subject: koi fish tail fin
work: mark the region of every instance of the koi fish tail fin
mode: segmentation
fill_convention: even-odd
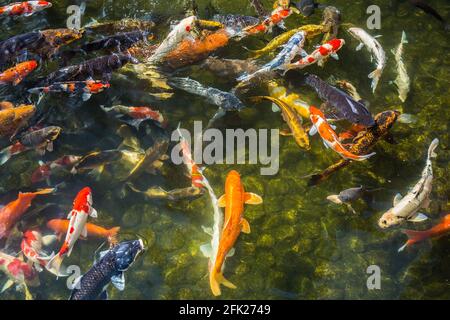
[[[352,159],[358,161],[362,161],[366,160],[371,157],[375,155],[376,153],[377,152],[372,152],[372,153],[365,155],[358,156],[354,159]]]
[[[408,241],[397,251],[399,252],[403,251],[406,247],[418,242],[420,242],[426,239],[430,236],[430,233],[426,231],[405,230],[404,230],[400,231],[408,236]]]
[[[382,70],[380,69],[376,69],[367,76],[371,79],[372,79],[371,87],[373,92],[375,92],[377,86],[382,73]]]
[[[227,287],[232,289],[236,289],[237,287],[232,283],[224,277],[222,273],[211,273],[210,278],[210,285],[212,292],[214,296],[217,296],[221,295],[220,285],[222,284],[223,285]]]
[[[0,151],[0,166],[4,164],[10,159],[12,155],[12,151],[11,151],[13,146],[9,146]]]
[[[401,43],[405,44],[409,43],[407,39],[405,31],[402,31]]]
[[[54,188],[44,188],[46,189],[42,189],[37,191],[32,194],[36,195],[40,195],[53,193],[56,189]]]
[[[435,138],[431,143],[428,150],[428,159],[434,158],[438,156],[437,155],[435,152],[435,148],[436,149],[439,143],[439,139],[437,138]]]
[[[118,241],[117,237],[120,230],[120,227],[114,227],[109,230],[108,241],[112,246],[116,245],[118,242]]]
[[[34,88],[28,89],[28,93],[34,94],[38,94],[42,92],[40,91],[44,90],[40,87],[38,87]]]
[[[30,291],[29,290],[28,286],[24,283],[23,286],[24,291],[25,295],[25,300],[33,300],[33,297]]]
[[[314,174],[312,175],[311,175],[309,180],[308,182],[308,186],[315,186],[322,182],[323,181],[328,177],[322,174]]]
[[[63,255],[62,257],[59,253],[57,254],[52,256],[49,260],[45,267],[49,272],[57,276],[58,277],[64,277],[68,275],[65,273],[61,273],[61,268],[63,260]]]

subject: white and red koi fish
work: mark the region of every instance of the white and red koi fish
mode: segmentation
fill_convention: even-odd
[[[152,108],[145,106],[135,106],[113,105],[115,106],[109,107],[100,106],[104,111],[108,113],[113,112],[117,114],[116,117],[121,119],[124,115],[132,119],[130,120],[122,120],[125,122],[133,126],[138,130],[142,122],[149,120],[153,120],[159,125],[164,127],[167,123],[166,120],[161,112],[157,110],[153,110]]]
[[[41,233],[35,230],[29,230],[23,233],[23,239],[21,245],[21,249],[28,261],[32,262],[37,271],[41,272],[51,258],[52,256],[47,255],[43,250],[43,246],[47,246],[56,241],[57,237],[53,235],[42,236]]]
[[[310,54],[303,57],[298,61],[294,63],[290,64],[285,67],[285,70],[303,68],[316,63],[325,59],[330,56],[337,60],[338,59],[337,51],[339,51],[345,43],[344,39],[333,39],[321,45],[315,50]]]
[[[26,1],[24,2],[19,2],[13,3],[0,7],[0,15],[19,16],[23,16],[28,17],[35,13],[43,10],[52,6],[51,2],[43,1]]]
[[[248,35],[271,32],[274,25],[283,26],[284,19],[288,18],[293,12],[292,8],[287,8],[280,6],[272,11],[271,15],[259,24],[245,28],[242,32],[243,34]]]
[[[75,81],[61,82],[57,82],[45,87],[40,87],[29,89],[28,92],[33,93],[58,93],[62,92],[69,93],[72,95],[81,94],[82,96],[82,100],[85,101],[89,100],[93,94],[97,94],[102,92],[106,89],[110,88],[109,82],[102,81],[98,80],[88,80],[84,81]]]
[[[86,225],[89,215],[93,218],[97,218],[97,212],[92,206],[93,203],[92,198],[92,192],[89,187],[85,187],[79,192],[74,201],[72,210],[67,217],[70,221],[65,240],[60,250],[49,262],[46,267],[46,269],[58,276],[61,276],[60,271],[62,262],[65,256],[70,256],[70,255],[75,244],[80,237],[87,237],[87,232]]]
[[[318,132],[322,139],[324,143],[325,147],[330,148],[336,152],[345,159],[360,161],[365,160],[376,154],[372,153],[365,155],[360,156],[353,154],[346,149],[341,143],[339,137],[331,126],[327,121],[324,114],[320,110],[313,106],[310,106],[310,116],[313,126],[310,131],[310,136]]]

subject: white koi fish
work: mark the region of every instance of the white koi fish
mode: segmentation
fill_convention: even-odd
[[[408,43],[405,32],[403,30],[400,44],[396,49],[391,51],[393,55],[394,54],[397,65],[397,76],[394,82],[398,89],[399,97],[402,102],[405,102],[410,89],[410,79],[407,72],[402,56],[403,52],[403,45]]]

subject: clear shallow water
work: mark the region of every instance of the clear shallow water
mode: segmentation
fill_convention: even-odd
[[[426,149],[433,138],[439,137],[438,158],[432,163],[435,174],[431,205],[427,212],[432,219],[416,228],[424,229],[436,224],[449,209],[449,143],[448,132],[450,95],[449,90],[448,34],[444,33],[440,24],[405,2],[394,5],[381,1],[333,1],[343,14],[343,22],[365,27],[367,6],[376,3],[382,8],[381,43],[388,54],[388,62],[375,95],[371,93],[368,73],[374,69],[366,50],[355,52],[356,43],[342,28],[340,34],[348,43],[339,53],[340,61],[329,61],[324,69],[313,67],[306,70],[327,79],[331,75],[351,81],[371,104],[370,109],[373,114],[390,109],[396,109],[418,116],[418,122],[411,125],[397,123],[392,131],[399,144],[379,143],[376,148],[377,155],[368,161],[351,165],[317,187],[309,188],[304,176],[324,168],[339,159],[337,155],[326,150],[317,137],[312,138],[312,149],[308,152],[300,150],[291,138],[280,137],[280,170],[277,176],[260,176],[258,165],[211,165],[204,171],[217,194],[222,194],[227,170],[235,169],[240,172],[247,190],[260,194],[264,199],[264,205],[246,207],[245,215],[251,226],[252,234],[239,236],[234,257],[227,260],[225,276],[238,286],[237,290],[223,289],[222,299],[425,299],[450,299],[449,236],[423,243],[400,254],[396,251],[407,239],[397,228],[386,231],[379,230],[376,223],[381,214],[390,208],[395,193],[404,193],[418,180],[424,165]],[[67,185],[56,195],[36,198],[35,208],[47,203],[57,204],[27,219],[27,226],[43,226],[47,220],[56,216],[65,216],[76,193],[87,184],[94,189],[94,205],[100,214],[96,224],[107,226],[121,226],[124,232],[140,234],[147,239],[149,248],[126,274],[126,291],[109,290],[112,299],[211,299],[207,271],[207,259],[202,256],[198,246],[210,240],[200,226],[212,224],[212,212],[207,195],[194,201],[168,202],[150,200],[122,188],[122,184],[115,179],[120,169],[109,167],[98,182],[83,174],[67,180]],[[39,106],[52,113],[49,119],[64,128],[64,133],[55,145],[56,152],[44,156],[47,161],[65,154],[84,154],[95,149],[113,149],[122,141],[114,134],[118,123],[100,111],[99,105],[117,103],[132,105],[151,105],[160,110],[169,121],[169,133],[180,121],[190,129],[194,120],[208,121],[216,109],[197,97],[177,91],[172,100],[158,101],[148,94],[153,91],[146,82],[131,76],[123,77],[117,73],[112,82],[113,88],[84,103],[74,98],[47,98]],[[165,1],[131,1],[125,4],[117,1],[89,1],[83,25],[92,18],[112,20],[127,17],[149,17],[155,15],[174,19],[182,16],[183,1],[174,1],[169,8]],[[29,178],[40,157],[29,153],[14,159],[0,169],[0,186],[5,202],[11,200],[19,190],[30,190]],[[274,116],[267,105],[250,106],[238,114],[229,114],[215,125],[219,128],[280,128],[284,124],[280,116]],[[55,1],[52,9],[19,22],[4,24],[2,38],[33,30],[65,26],[67,1]],[[408,100],[401,104],[395,86],[388,83],[396,77],[394,58],[390,51],[399,44],[402,29],[406,31],[409,41],[403,57],[412,83]],[[342,207],[329,203],[326,196],[361,184],[379,189],[370,205],[360,202],[354,206],[360,214],[355,216]],[[166,163],[160,176],[142,175],[135,184],[143,188],[159,185],[166,189],[189,186],[190,182],[183,174],[185,168]],[[66,299],[70,294],[63,279],[57,280],[49,273],[41,273],[41,286],[30,290],[37,299]],[[78,264],[85,273],[93,262],[94,252],[101,242],[90,240],[78,242],[67,264]],[[220,13],[255,14],[246,1],[198,1],[201,16],[207,18],[206,5],[210,4]],[[269,35],[231,44],[216,55],[228,58],[247,58],[241,47],[260,48],[270,39]],[[205,84],[228,90],[235,84],[197,68],[183,70]],[[381,290],[366,290],[367,267],[373,264],[380,266],[382,273]],[[27,101],[24,86],[2,92],[0,100]],[[287,27],[320,22],[322,17],[320,11],[308,18],[293,16],[288,19]],[[311,104],[319,105],[320,101],[311,89],[300,87],[292,88]],[[151,145],[153,138],[162,132],[152,126],[151,135],[140,135],[142,145]],[[441,13],[449,12],[446,0],[429,2]],[[23,299],[23,293],[8,290],[0,299]],[[43,75],[57,67],[50,63],[38,73]],[[166,28],[164,23],[160,28],[163,38]],[[271,1],[264,1],[268,9]]]

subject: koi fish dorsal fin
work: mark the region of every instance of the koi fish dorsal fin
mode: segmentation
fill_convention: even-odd
[[[403,196],[399,193],[397,193],[394,198],[393,201],[393,205],[395,206],[401,201],[402,197]]]
[[[250,226],[247,220],[243,218],[241,221],[241,231],[244,233],[249,234],[251,230],[250,227]]]
[[[244,203],[253,205],[257,205],[262,203],[263,201],[263,199],[258,195],[254,193],[248,192],[247,191],[244,195]]]
[[[222,207],[226,207],[226,199],[225,195],[222,195],[218,200],[218,206],[224,208]]]

